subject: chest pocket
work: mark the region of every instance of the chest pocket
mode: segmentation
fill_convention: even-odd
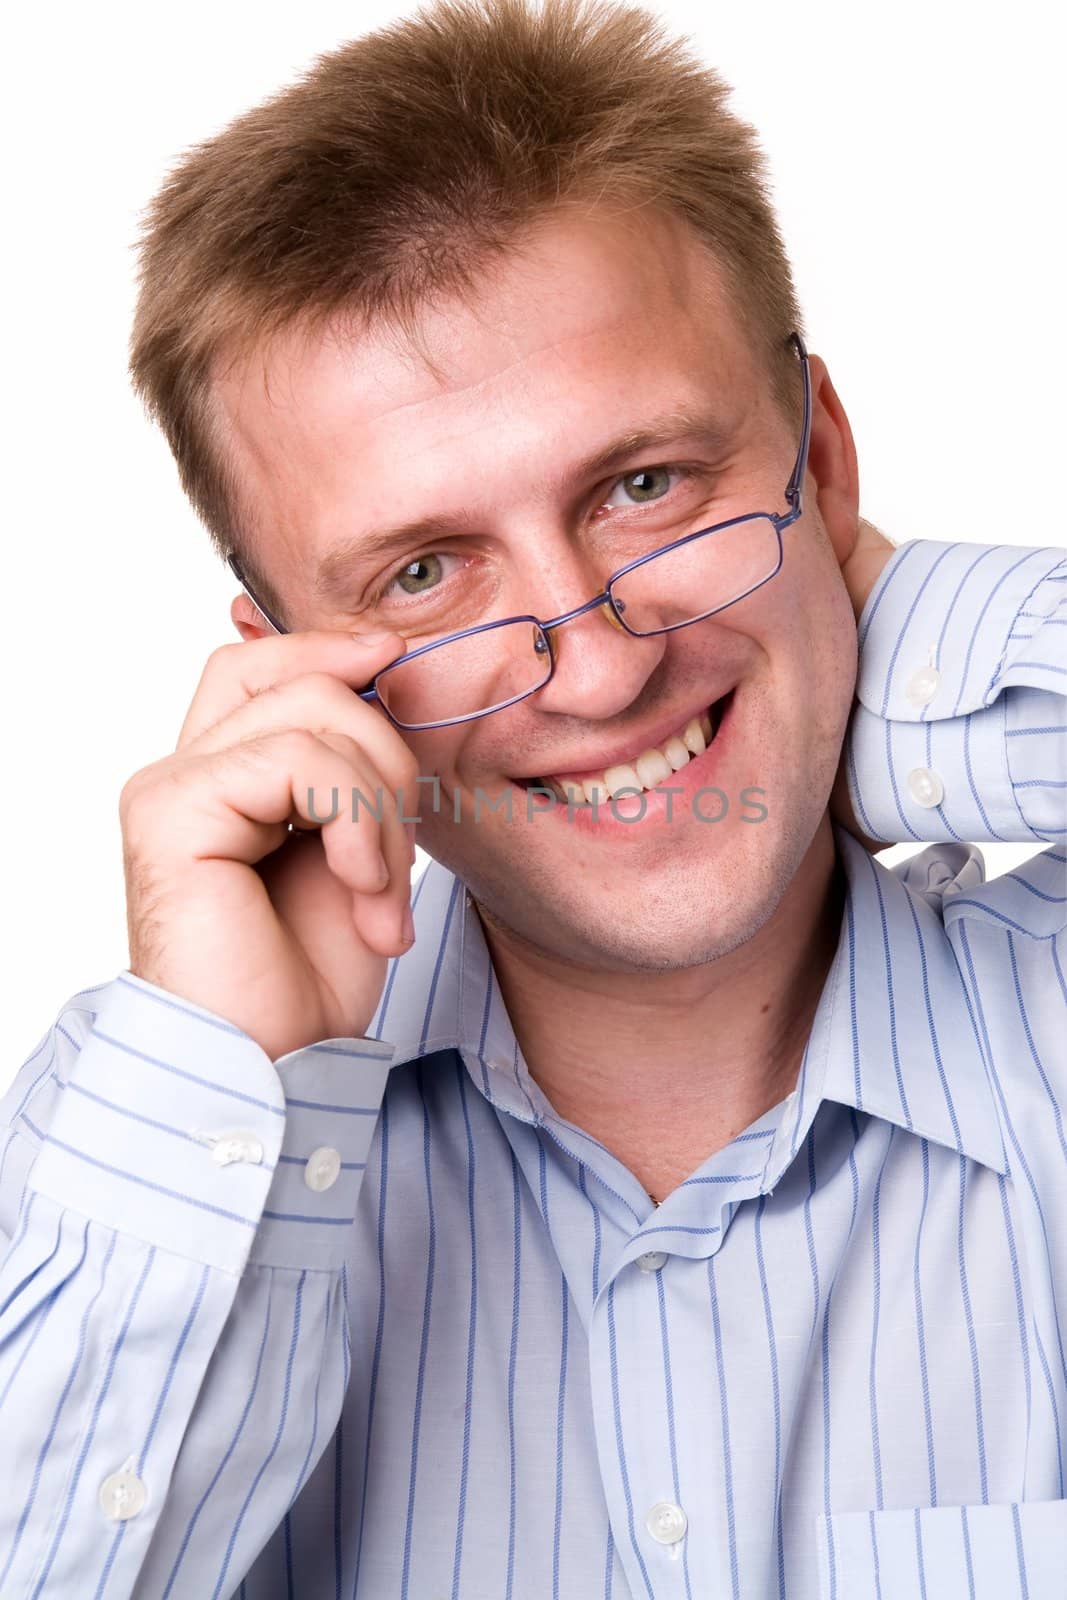
[[[821,1600],[928,1600],[1063,1600],[1067,1592],[1067,1500],[849,1512],[816,1517]]]

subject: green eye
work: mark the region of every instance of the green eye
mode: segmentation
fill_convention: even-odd
[[[406,594],[420,594],[435,586],[441,580],[442,568],[439,557],[431,552],[414,560],[396,576],[395,581]]]
[[[671,472],[662,466],[638,470],[621,480],[621,484],[636,503],[643,503],[660,498],[670,489]]]

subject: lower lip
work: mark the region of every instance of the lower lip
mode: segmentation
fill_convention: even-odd
[[[691,758],[685,767],[671,774],[664,784],[642,792],[640,797],[628,794],[618,800],[618,814],[612,801],[570,806],[557,799],[553,806],[538,793],[529,807],[530,821],[548,815],[598,838],[645,838],[651,830],[676,824],[687,818],[693,806],[693,797],[703,788],[716,786],[724,762],[730,751],[735,721],[736,687],[724,710],[714,738],[701,755]],[[725,822],[741,798],[720,784],[719,792],[701,796],[698,819],[710,823],[720,816]],[[513,785],[524,798],[529,793],[519,785]],[[526,817],[525,805],[521,814]]]

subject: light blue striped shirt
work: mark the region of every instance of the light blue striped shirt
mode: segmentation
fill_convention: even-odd
[[[937,841],[892,871],[837,828],[848,891],[840,937],[793,1092],[711,1157],[656,1208],[626,1165],[552,1108],[524,1063],[464,886],[434,862],[416,886],[416,946],[392,964],[370,1039],[328,1040],[273,1062],[239,1029],[126,973],[70,1000],[4,1100],[0,1227],[11,1240],[0,1282],[0,1593],[5,1599],[482,1600],[1063,1600],[1067,1579],[1067,997],[1065,984],[1067,569],[1062,550],[912,540],[891,556],[860,618],[859,701],[848,732],[852,800],[872,838]],[[987,882],[975,838],[1033,841],[1038,852],[1018,869]]]

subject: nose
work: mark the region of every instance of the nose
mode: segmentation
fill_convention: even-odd
[[[607,600],[600,606],[548,631],[555,664],[553,676],[537,697],[538,708],[547,713],[595,719],[609,718],[629,708],[664,657],[667,635],[640,637],[627,633]]]

